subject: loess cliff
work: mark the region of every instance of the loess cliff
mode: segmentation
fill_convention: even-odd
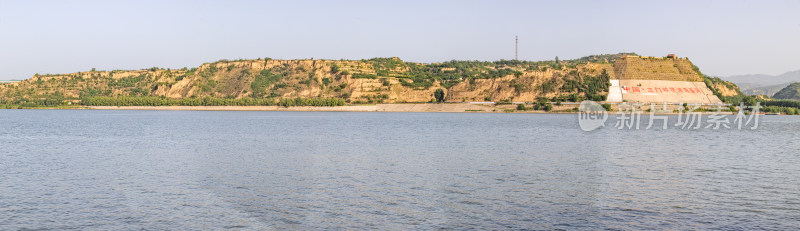
[[[444,89],[446,102],[495,101],[509,101],[574,100],[583,99],[604,100],[608,93],[609,79],[633,78],[702,81],[702,76],[694,70],[688,59],[662,61],[644,58],[635,58],[626,54],[590,56],[573,60],[532,62],[528,61],[504,60],[491,62],[477,61],[451,61],[431,64],[406,62],[396,58],[376,58],[365,60],[277,60],[268,58],[247,60],[221,60],[194,68],[170,69],[154,68],[139,70],[92,71],[65,74],[36,75],[29,79],[15,83],[0,84],[0,104],[16,104],[29,103],[49,105],[80,103],[91,97],[158,97],[166,99],[184,99],[207,98],[234,99],[337,98],[350,104],[431,102],[434,98],[434,90]]]

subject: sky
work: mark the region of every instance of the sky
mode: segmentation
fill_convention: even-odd
[[[268,57],[276,59],[357,59],[377,57],[399,57],[406,61],[431,63],[452,60],[497,60],[514,58],[514,38],[519,35],[519,60],[552,60],[557,56],[562,60],[597,54],[632,52],[647,56],[663,56],[674,53],[681,57],[688,57],[706,74],[717,76],[748,74],[777,74],[800,69],[800,1],[503,1],[303,1],[70,1],[19,1],[0,0],[0,79],[26,79],[35,74],[62,73],[96,70],[194,67],[221,59],[250,59]]]

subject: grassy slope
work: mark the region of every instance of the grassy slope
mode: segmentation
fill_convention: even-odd
[[[800,83],[793,83],[788,86],[782,89],[776,93],[776,94],[772,97],[776,99],[793,100],[800,100]]]

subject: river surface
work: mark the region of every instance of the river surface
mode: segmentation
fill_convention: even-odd
[[[443,113],[147,111],[51,110],[0,110],[0,230],[169,230],[368,229],[413,230],[447,229],[648,230],[653,229],[800,230],[800,116],[761,116],[758,130],[713,129],[615,129],[612,124],[589,133],[579,129],[577,115],[537,114]]]

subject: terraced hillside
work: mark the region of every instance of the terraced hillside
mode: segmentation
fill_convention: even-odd
[[[649,57],[627,55],[619,59],[614,65],[614,70],[618,79],[657,80],[682,81],[703,82],[702,78],[699,74],[693,67],[692,63],[686,58]]]
[[[645,57],[628,55],[620,57],[614,64],[615,79],[613,79],[608,98],[612,101],[617,102],[664,103],[722,104],[720,92],[728,92],[724,90],[715,91],[709,88],[709,83],[704,81],[705,77],[698,70],[687,58],[667,57]]]

